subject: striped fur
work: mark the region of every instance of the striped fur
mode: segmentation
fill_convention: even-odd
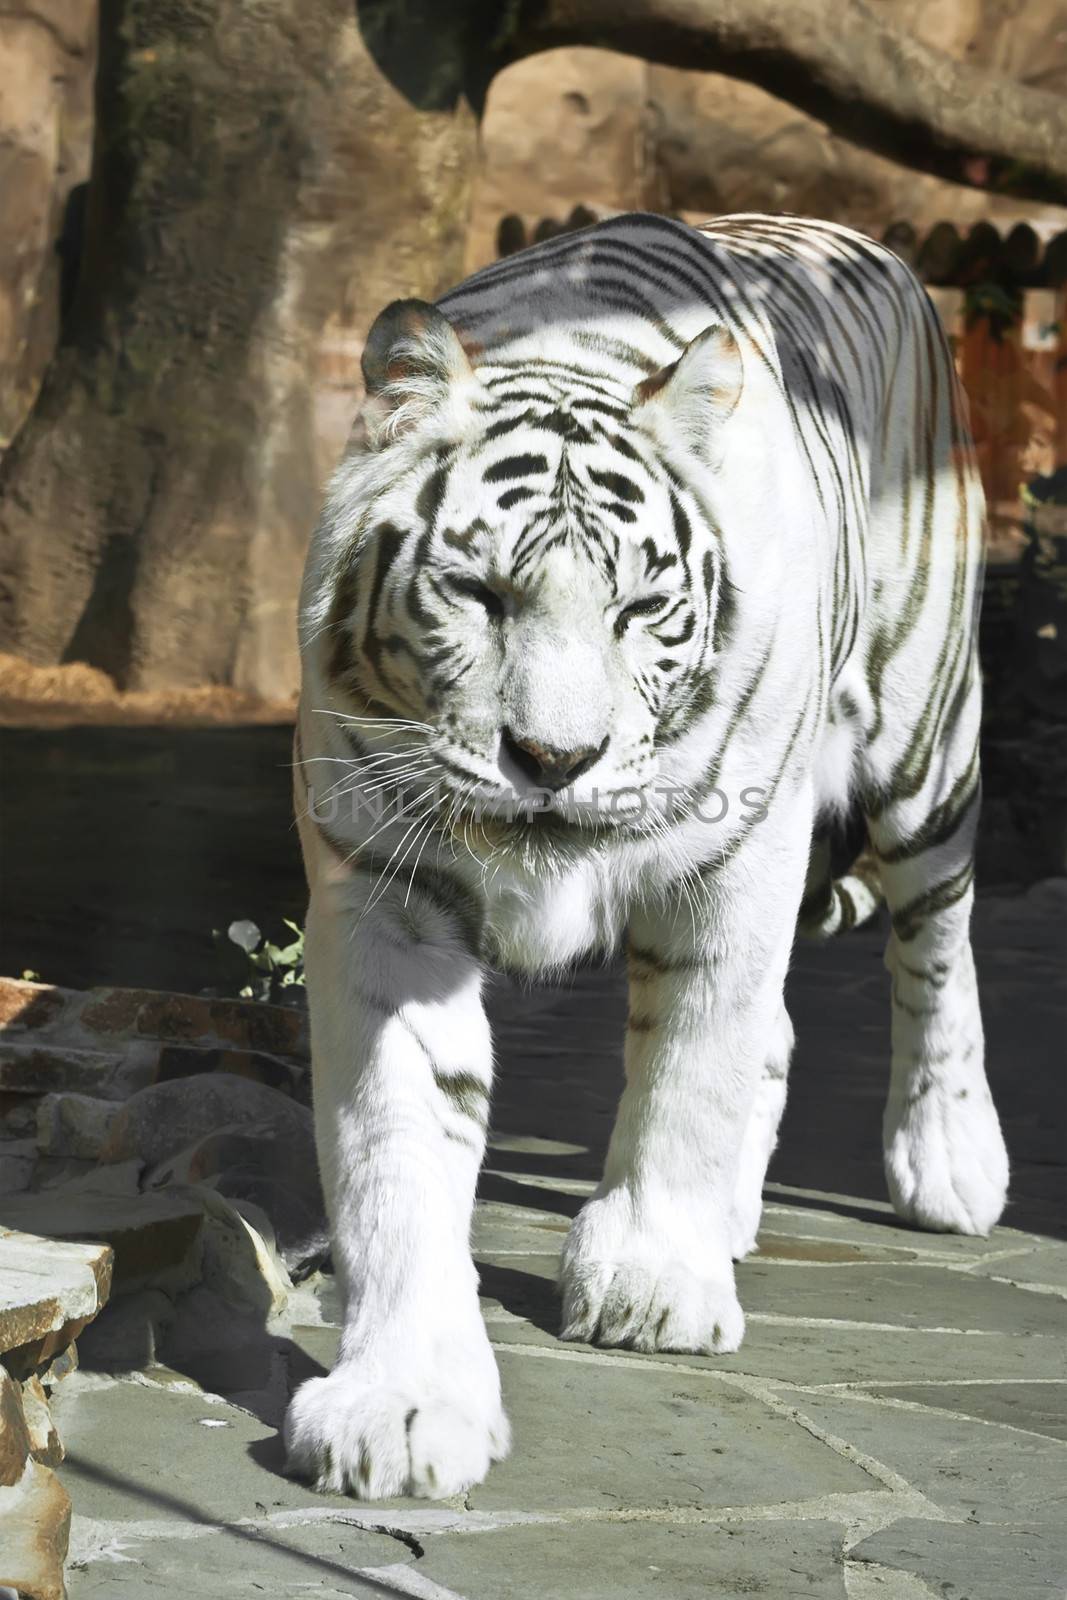
[[[297,741],[297,800],[311,892],[307,947],[319,1147],[348,1311],[338,1367],[298,1392],[286,1425],[293,1468],[359,1494],[451,1494],[479,1479],[508,1443],[496,1372],[479,1316],[466,1232],[488,1116],[492,1054],[479,994],[486,963],[544,973],[627,940],[631,995],[624,1092],[601,1186],[574,1223],[563,1256],[564,1336],[644,1349],[736,1350],[744,1329],[731,1262],[754,1246],[763,1180],[783,1109],[792,1031],[781,996],[796,925],[824,935],[863,919],[884,893],[891,919],[893,1058],[884,1132],[889,1189],[899,1212],[926,1227],[987,1232],[1003,1207],[1007,1160],[982,1067],[982,1033],[969,940],[980,696],[974,639],[984,511],[952,363],[934,311],[909,270],[887,250],[840,227],[788,218],[731,216],[697,230],[658,217],[634,215],[552,241],[487,269],[431,306],[398,301],[372,329],[364,362],[369,393],[310,551],[300,614],[305,679]],[[823,842],[827,818],[860,806],[869,844],[852,870],[834,884]],[[548,772],[575,772],[562,791],[538,792],[523,751]],[[371,801],[408,802],[377,815]]]

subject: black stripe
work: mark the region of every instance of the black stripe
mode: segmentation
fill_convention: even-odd
[[[599,487],[607,489],[616,499],[633,504],[642,504],[646,498],[641,486],[620,472],[609,470],[599,470],[591,466],[588,471],[589,479]]]
[[[433,1079],[436,1086],[449,1101],[454,1110],[484,1127],[488,1118],[488,1088],[479,1078],[469,1072],[447,1073],[435,1066],[433,1070]]]
[[[897,938],[905,943],[914,939],[931,917],[957,904],[967,893],[973,881],[973,862],[968,861],[952,876],[892,912],[892,925]]]
[[[533,474],[542,474],[547,472],[549,467],[548,460],[543,454],[524,453],[498,460],[483,473],[483,481],[487,483],[509,482]]]
[[[525,502],[538,497],[538,492],[528,486],[517,486],[507,491],[498,498],[497,505],[502,510],[510,509],[513,505]]]

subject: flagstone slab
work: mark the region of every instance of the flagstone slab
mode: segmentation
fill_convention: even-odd
[[[1015,1518],[1002,1524],[948,1523],[903,1518],[853,1547],[849,1560],[875,1563],[898,1571],[916,1574],[926,1582],[932,1594],[958,1600],[1061,1600],[1067,1568],[1067,1537],[1061,1524],[1030,1526]],[[1003,1508],[1011,1517],[1011,1507]]]
[[[800,1263],[820,1265],[856,1265],[872,1263],[915,1262],[923,1259],[918,1250],[880,1242],[873,1228],[865,1239],[847,1240],[823,1236],[812,1236],[785,1230],[776,1232],[761,1228],[756,1248],[743,1265],[769,1263]]]
[[[417,1569],[465,1600],[637,1600],[738,1600],[751,1595],[774,1600],[845,1600],[842,1547],[843,1529],[831,1521],[786,1521],[770,1523],[662,1523],[640,1521],[513,1527],[488,1533],[442,1535],[425,1541],[426,1554]]]
[[[977,1263],[974,1268],[975,1275],[1002,1278],[1016,1285],[1055,1289],[1067,1292],[1067,1245],[1057,1241],[1045,1243],[1006,1258],[996,1254]]]
[[[879,1397],[948,1410],[983,1421],[1041,1434],[1049,1438],[1067,1442],[1067,1382],[1058,1384],[1023,1380],[1012,1384],[974,1383],[959,1385],[948,1380],[918,1385],[871,1386],[867,1392]],[[1067,1458],[1064,1471],[1067,1478]]]
[[[483,1307],[487,1320],[495,1323],[494,1310],[498,1306],[509,1321],[519,1320],[528,1328],[530,1343],[557,1343],[561,1320],[561,1301],[557,1285],[558,1256],[537,1256],[479,1255],[476,1251],[475,1259],[479,1274]]]
[[[56,1390],[52,1412],[66,1448],[66,1460],[58,1472],[80,1516],[123,1523],[150,1522],[214,1524],[270,1512],[299,1508],[348,1507],[353,1503],[342,1496],[324,1496],[282,1475],[283,1453],[276,1429],[242,1410],[177,1382],[158,1384],[75,1374]]]
[[[495,1467],[485,1484],[471,1490],[468,1503],[478,1510],[520,1506],[524,1509],[747,1506],[876,1489],[877,1481],[758,1399],[710,1379],[666,1367],[639,1367],[603,1356],[562,1359],[514,1350],[500,1352],[501,1379],[515,1439],[512,1456]]]
[[[475,1209],[472,1232],[474,1250],[490,1251],[497,1249],[523,1249],[538,1252],[560,1251],[570,1225],[571,1217],[542,1209],[509,1204],[501,1201],[480,1201]]]
[[[784,1390],[781,1395],[820,1426],[891,1468],[950,1516],[995,1523],[1010,1519],[1025,1522],[1062,1521],[1067,1476],[1067,1454],[1061,1442],[964,1416],[950,1417],[927,1410],[903,1409],[894,1403],[898,1397],[883,1403],[871,1403],[849,1395],[832,1395]]]
[[[860,1199],[844,1194],[809,1190],[768,1182],[765,1186],[761,1231],[833,1237],[848,1241],[903,1248],[960,1266],[983,1260],[1002,1250],[1033,1247],[1045,1242],[1036,1235],[1010,1227],[996,1227],[987,1237],[926,1231],[899,1219],[888,1200]]]
[[[692,1372],[688,1356],[676,1359],[642,1359],[553,1342],[528,1351],[498,1347],[498,1360],[515,1442],[509,1459],[493,1467],[485,1483],[471,1490],[467,1502],[480,1511],[514,1507],[540,1512],[579,1507],[587,1509],[744,1506],[879,1489],[878,1481],[761,1401],[717,1380],[714,1371]],[[311,1359],[328,1368],[337,1352],[338,1330],[328,1327],[292,1329],[293,1340]],[[389,1505],[418,1504],[397,1499]]]
[[[926,1331],[902,1316],[896,1326],[875,1316],[869,1308],[854,1306],[814,1308],[800,1298],[785,1302],[789,1309],[770,1314],[753,1308],[742,1284],[742,1300],[747,1312],[747,1331],[739,1352],[714,1358],[695,1355],[632,1355],[649,1363],[679,1362],[717,1372],[750,1374],[779,1383],[824,1385],[968,1379],[989,1382],[1020,1379],[1053,1381],[1067,1379],[1067,1308],[1054,1297],[1047,1297],[1048,1331],[1043,1333],[986,1332],[981,1326],[965,1334],[944,1323],[941,1331]],[[560,1303],[554,1283],[558,1260],[555,1256],[509,1255],[477,1256],[482,1286],[483,1310],[493,1341],[503,1344],[559,1345]],[[918,1304],[931,1315],[950,1313],[960,1303],[949,1294],[931,1305],[930,1283],[917,1285],[926,1297]],[[983,1280],[974,1287],[976,1318],[983,1316],[984,1291],[1002,1289]],[[1017,1293],[1019,1301],[1038,1298]],[[578,1344],[562,1348],[590,1349]]]
[[[1020,1379],[1062,1381],[1067,1377],[1067,1342],[1055,1334],[1018,1338],[1008,1334],[962,1336],[950,1330],[943,1333],[836,1325],[832,1323],[790,1325],[787,1321],[763,1322],[750,1317],[741,1351],[721,1356],[631,1354],[633,1358],[653,1365],[678,1362],[713,1371],[752,1375],[774,1383],[825,1385],[852,1384],[864,1388],[880,1382],[904,1382],[959,1377],[990,1382]],[[502,1344],[560,1345],[558,1335],[488,1303],[482,1305],[492,1341]],[[550,1304],[558,1307],[547,1284],[541,1292],[546,1323]],[[562,1348],[589,1349],[594,1347],[574,1344]]]
[[[320,1521],[302,1528],[233,1524],[220,1527],[190,1527],[183,1535],[139,1537],[124,1524],[91,1524],[76,1515],[72,1531],[72,1561],[68,1568],[68,1600],[169,1600],[186,1595],[205,1600],[250,1600],[256,1596],[289,1597],[305,1593],[317,1600],[380,1599],[389,1593],[380,1582],[359,1577],[361,1567],[397,1577],[414,1562],[413,1553],[398,1541],[386,1535]]]
[[[866,1262],[940,1260],[946,1257],[929,1247],[930,1235],[910,1235],[899,1229],[883,1230],[876,1224],[859,1224],[852,1237],[838,1236],[832,1227],[820,1229],[818,1217],[809,1229],[794,1223],[788,1215],[774,1215],[761,1227],[757,1252],[750,1261],[812,1262],[822,1264],[856,1264]],[[561,1249],[570,1225],[572,1216],[499,1201],[481,1201],[476,1209],[472,1234],[474,1251],[485,1253],[526,1250],[539,1254]],[[531,1197],[536,1201],[541,1195],[531,1189]]]
[[[915,1328],[945,1327],[963,1332],[1062,1335],[1067,1329],[1067,1305],[1056,1297],[1030,1293],[1007,1283],[921,1264],[827,1265],[814,1272],[794,1263],[768,1264],[748,1260],[737,1267],[738,1291],[746,1313],[837,1319]]]
[[[763,1322],[750,1317],[743,1346],[737,1354],[714,1359],[726,1371],[739,1370],[779,1383],[830,1385],[848,1383],[866,1387],[874,1383],[963,1377],[986,1381],[1021,1379],[1063,1379],[1067,1374],[1067,1344],[1061,1334],[1018,1336],[1007,1333],[961,1335],[950,1330],[932,1333],[905,1328],[823,1325],[791,1325],[786,1322]]]
[[[1011,1261],[1013,1280],[994,1263],[960,1271],[949,1257],[944,1268],[925,1254],[871,1241],[872,1229],[856,1240],[801,1239],[789,1234],[761,1233],[761,1252],[738,1264],[736,1279],[744,1308],[749,1314],[888,1324],[912,1328],[945,1327],[962,1332],[1061,1333],[1067,1330],[1067,1307],[1059,1296],[1035,1294],[1018,1284],[1030,1255]],[[499,1222],[490,1230],[475,1233],[475,1260],[555,1282],[564,1232],[532,1231],[516,1226],[510,1236]],[[1037,1252],[1034,1270],[1052,1276],[1067,1259],[1067,1246],[1051,1245]]]

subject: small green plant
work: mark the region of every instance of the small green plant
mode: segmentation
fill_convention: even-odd
[[[1051,475],[1037,477],[1030,482],[1020,485],[1020,497],[1025,505],[1032,511],[1043,505],[1067,506],[1067,467],[1059,467]]]
[[[284,992],[304,985],[304,931],[298,924],[288,919],[283,919],[285,925],[296,936],[287,944],[281,945],[266,939],[257,924],[247,919],[239,919],[230,924],[224,937],[217,929],[214,935],[217,943],[235,946],[243,953],[247,963],[247,980],[239,990],[240,997],[264,1001],[292,1000],[296,997]]]
[[[968,329],[979,319],[985,318],[995,339],[1000,340],[1005,332],[1019,323],[1022,313],[1022,297],[1020,291],[996,282],[985,281],[967,286],[964,296],[964,319]]]

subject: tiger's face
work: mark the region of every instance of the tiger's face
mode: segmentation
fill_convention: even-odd
[[[507,823],[551,819],[581,828],[630,826],[648,815],[648,801],[671,745],[707,701],[714,662],[728,624],[729,593],[706,457],[705,439],[732,411],[741,384],[737,347],[722,329],[695,339],[675,365],[631,390],[531,366],[473,369],[449,322],[432,308],[408,302],[387,310],[374,326],[364,359],[369,399],[358,425],[361,448],[348,472],[356,487],[357,530],[351,531],[352,493],[342,480],[333,501],[348,506],[348,533],[340,529],[328,613],[318,621],[324,675],[338,702],[353,707],[353,740],[413,785],[437,784],[456,808]]]

